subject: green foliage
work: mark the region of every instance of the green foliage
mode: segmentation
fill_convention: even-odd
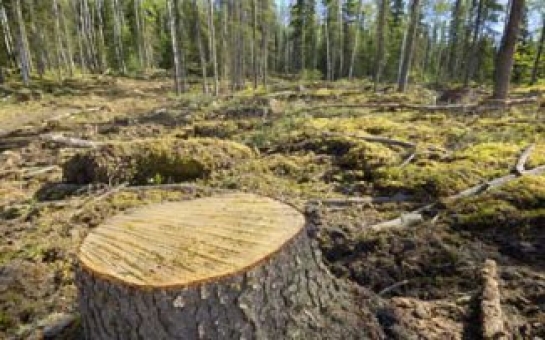
[[[298,77],[302,80],[307,81],[316,81],[321,80],[323,79],[323,75],[321,71],[317,69],[305,69],[300,72],[300,76]]]

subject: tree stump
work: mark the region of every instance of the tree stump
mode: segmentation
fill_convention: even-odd
[[[269,198],[248,194],[234,193],[186,201],[156,204],[113,217],[92,231],[83,242],[79,251],[76,278],[79,294],[79,305],[86,337],[90,339],[349,339],[382,338],[382,331],[368,307],[374,300],[357,292],[332,276],[323,265],[315,242],[309,235],[310,226],[301,213],[289,206]]]

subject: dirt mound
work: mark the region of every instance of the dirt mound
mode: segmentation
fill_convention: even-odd
[[[165,139],[156,139],[131,143],[111,144],[86,153],[76,155],[63,165],[63,177],[66,182],[78,184],[97,183],[103,183],[114,184],[119,183],[142,184],[151,184],[172,183],[208,177],[212,171],[229,168],[237,162],[254,156],[253,150],[239,143],[212,139],[191,139],[187,140]]]

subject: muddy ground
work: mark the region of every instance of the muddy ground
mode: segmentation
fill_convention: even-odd
[[[466,198],[448,199],[465,189],[511,173],[521,153],[529,144],[536,144],[526,165],[528,169],[545,164],[545,122],[532,104],[476,113],[459,110],[441,112],[370,104],[391,103],[430,104],[435,93],[424,88],[414,88],[408,95],[370,93],[359,83],[307,84],[303,87],[277,80],[268,93],[247,91],[214,99],[194,93],[177,97],[169,94],[169,80],[141,80],[106,77],[38,85],[29,93],[10,83],[0,91],[0,235],[0,338],[19,339],[63,334],[64,338],[76,338],[79,333],[73,281],[74,253],[87,232],[107,217],[137,205],[202,196],[221,190],[243,190],[268,195],[296,205],[319,226],[318,238],[328,265],[335,275],[371,290],[385,299],[390,307],[376,313],[389,338],[460,339],[479,339],[481,332],[480,298],[482,289],[481,270],[486,258],[498,263],[502,307],[509,337],[524,339],[545,337],[545,269],[544,265],[545,177],[528,175]],[[137,141],[161,146],[159,158],[156,149],[145,149],[159,167],[136,168],[129,174],[110,173],[92,178],[101,183],[86,184],[85,178],[75,184],[66,165],[75,155],[95,152],[95,158],[113,164],[122,158],[112,155],[121,147],[122,157],[137,155],[142,149],[129,148]],[[222,146],[211,164],[190,163],[192,172],[177,172],[188,162],[179,163],[185,149],[180,141]],[[431,203],[436,203],[423,214],[423,220],[409,226],[374,232],[372,226]],[[46,140],[52,134],[114,145],[105,158],[101,151],[84,150]],[[401,202],[348,204],[342,200],[355,197],[398,197]],[[235,157],[220,139],[245,147],[243,157]],[[414,144],[386,143],[363,137],[381,137]],[[184,185],[163,187],[180,181]],[[331,199],[341,200],[341,204],[332,204]],[[520,89],[519,97],[530,89]]]

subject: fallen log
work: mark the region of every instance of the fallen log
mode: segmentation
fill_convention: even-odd
[[[483,339],[492,340],[508,338],[504,328],[504,324],[503,315],[501,307],[501,296],[499,288],[497,269],[496,261],[487,259],[482,270],[483,287],[480,306],[481,308],[481,317],[482,333]]]
[[[100,142],[78,139],[80,138],[67,137],[57,134],[45,134],[39,136],[40,140],[68,147],[77,148],[97,148],[104,144]]]
[[[347,137],[359,139],[369,142],[374,142],[382,144],[396,146],[400,146],[406,148],[415,148],[416,144],[409,142],[398,140],[380,136],[363,136],[351,134],[345,134],[328,132],[324,132],[323,135],[330,137]]]
[[[86,338],[95,339],[283,339],[384,338],[382,330],[367,304],[344,283],[332,276],[322,262],[318,246],[308,233],[309,226],[302,214],[289,206],[271,199],[249,194],[234,193],[192,200],[151,205],[114,217],[92,230],[82,244],[78,254],[78,265],[76,269],[76,283],[79,294],[79,307]]]
[[[539,97],[529,97],[527,98],[515,98],[504,101],[493,101],[489,100],[481,103],[457,104],[431,105],[416,104],[393,102],[368,102],[351,104],[347,103],[343,104],[331,104],[319,105],[301,109],[297,112],[308,111],[313,111],[321,109],[333,108],[380,109],[387,111],[390,111],[400,109],[408,109],[417,111],[436,112],[475,112],[477,113],[492,109],[503,108],[508,108],[519,105],[531,104],[535,104],[539,103]]]
[[[484,192],[492,188],[496,188],[514,180],[522,176],[531,175],[540,175],[545,173],[545,165],[541,165],[530,170],[526,170],[487,181],[469,188],[457,194],[449,196],[444,199],[445,202],[456,200],[467,197],[476,195]],[[391,229],[402,228],[408,227],[423,221],[422,213],[428,211],[436,206],[440,202],[434,202],[418,209],[407,213],[397,218],[384,222],[379,223],[371,226],[365,227],[365,230],[380,231]],[[534,148],[529,146],[522,152],[521,157],[517,160],[517,164],[521,162],[521,159],[527,159]],[[525,160],[521,164],[525,164]]]
[[[395,203],[408,202],[412,201],[412,197],[402,194],[398,194],[390,197],[374,197],[370,196],[364,197],[352,197],[342,198],[320,199],[309,200],[306,204],[310,205],[340,206],[347,206],[365,204],[388,203]]]

